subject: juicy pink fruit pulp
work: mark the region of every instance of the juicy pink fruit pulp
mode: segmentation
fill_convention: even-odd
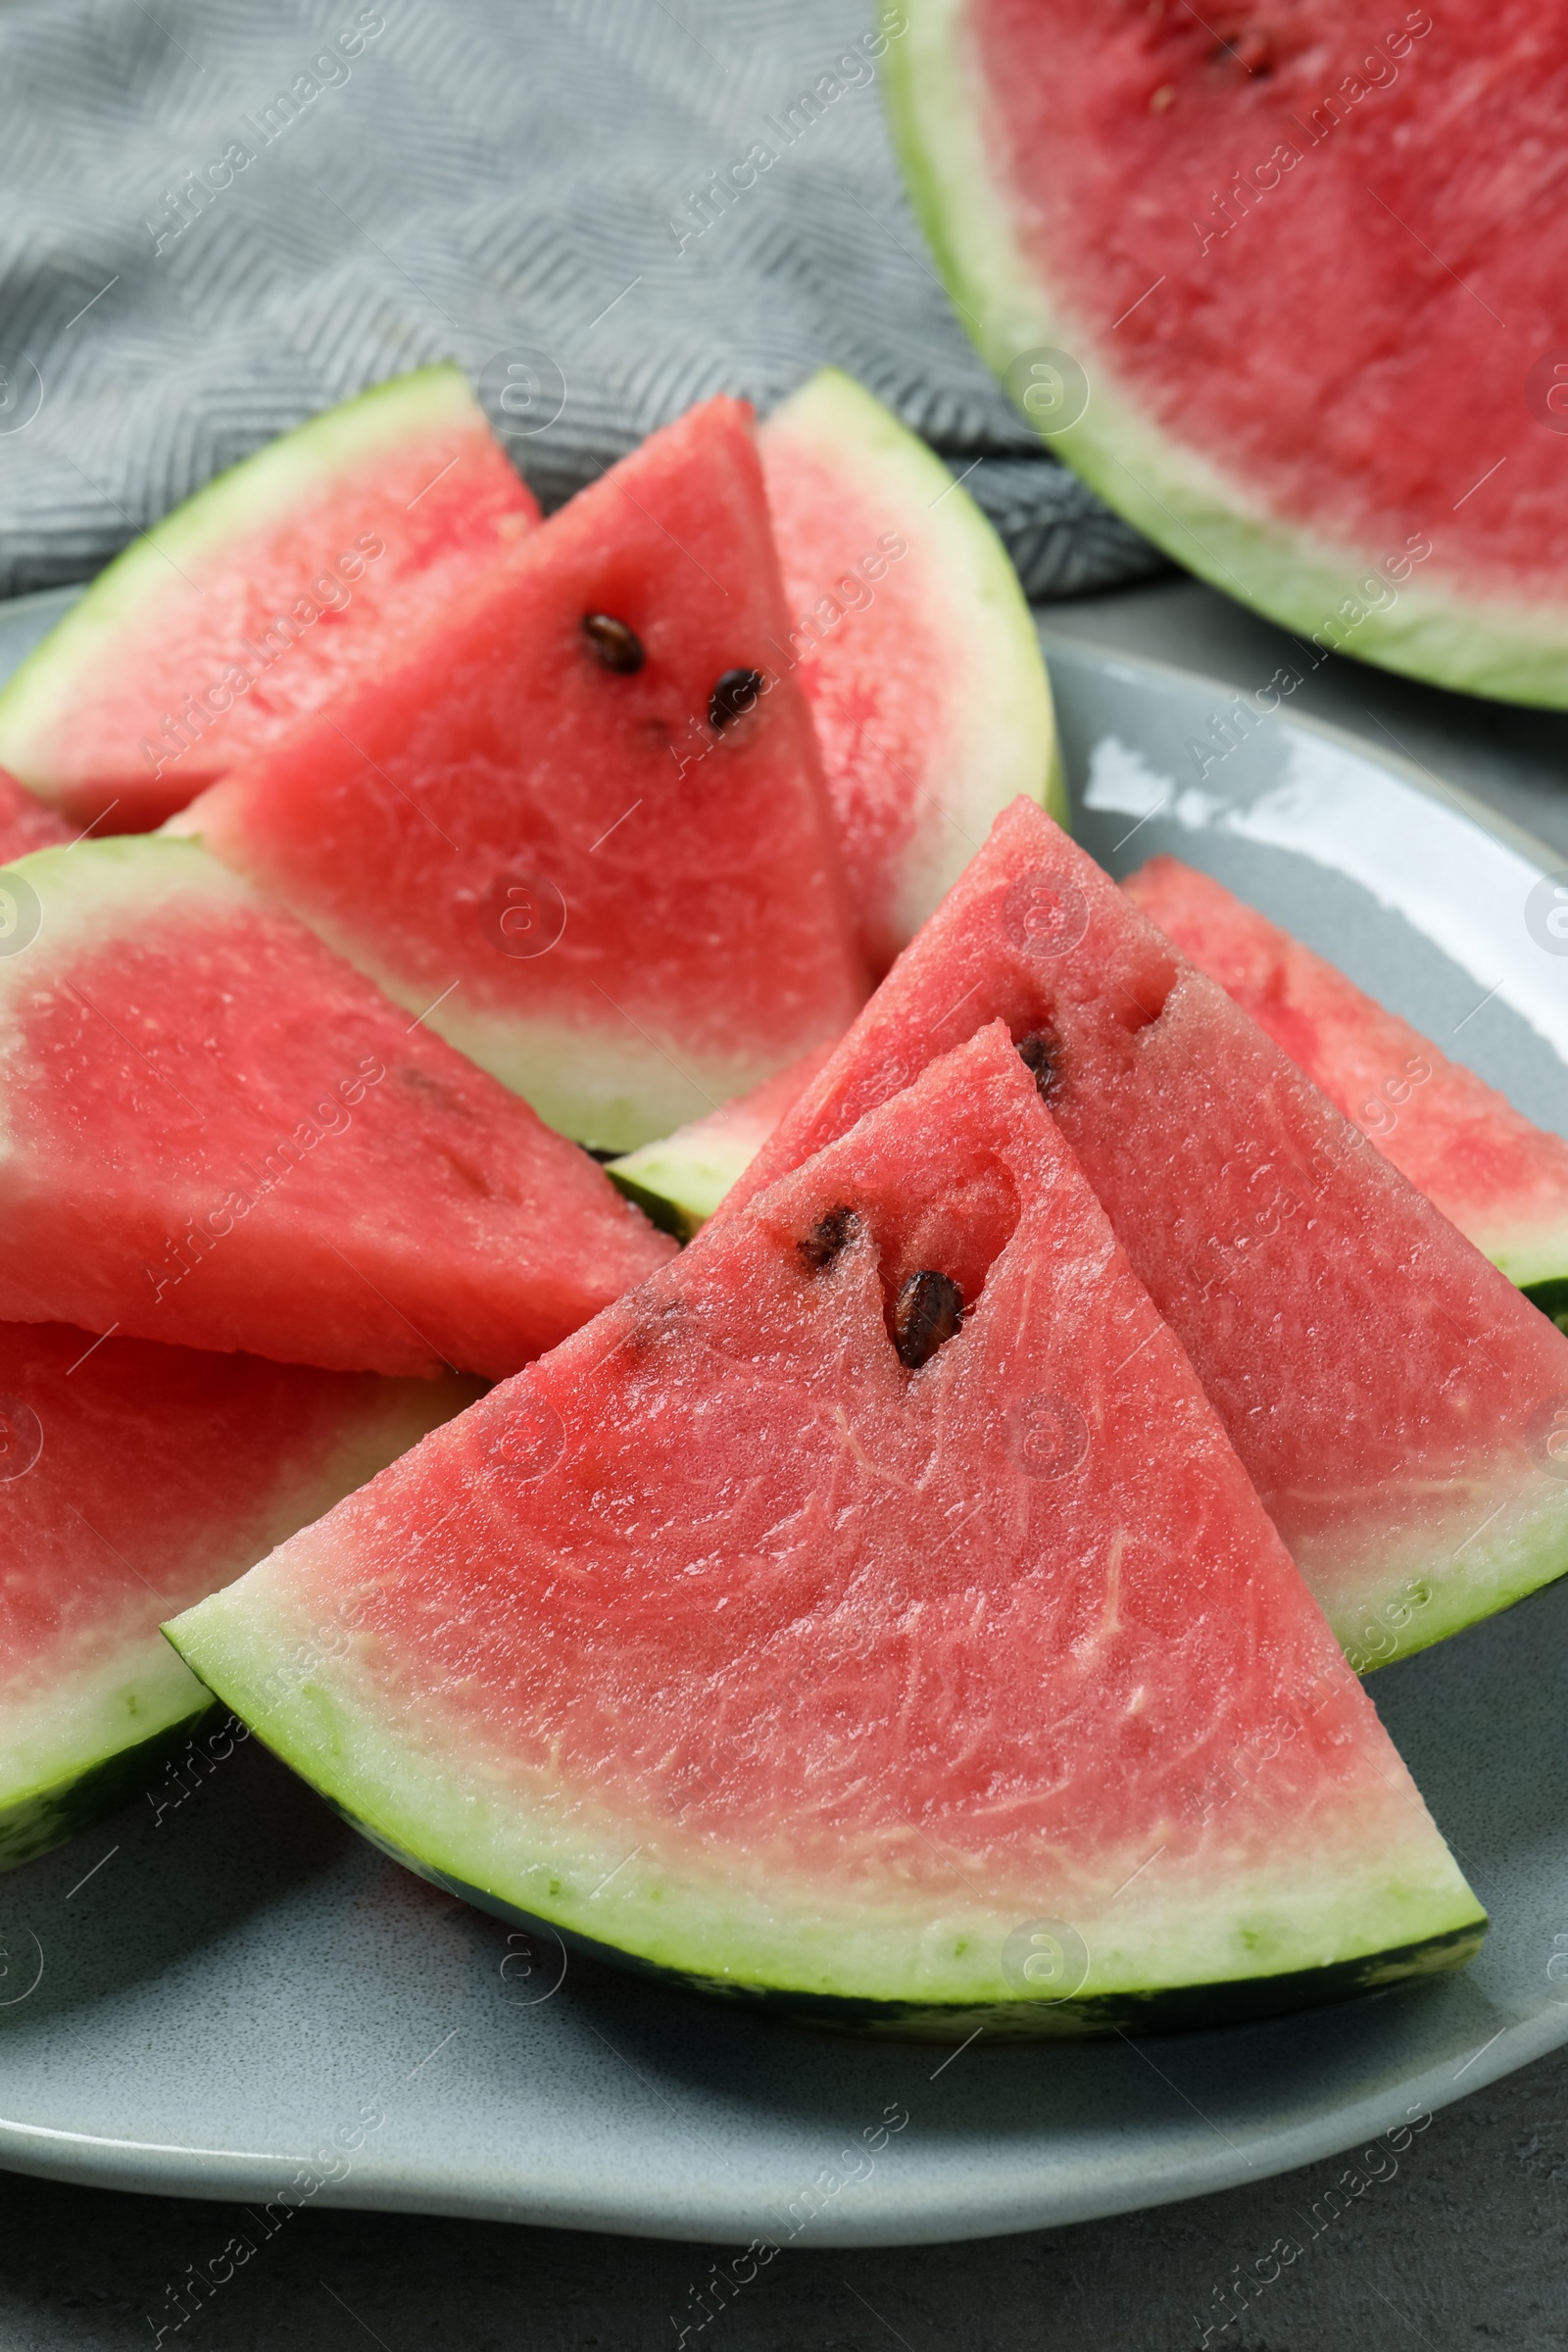
[[[712,1236],[768,1185],[840,1135],[959,1034],[1001,1017],[1016,1040],[1043,1035],[1051,1044],[1050,1105],[1147,1288],[1181,1339],[1270,1513],[1330,1614],[1391,1551],[1421,1546],[1432,1512],[1444,1525],[1491,1481],[1544,1495],[1549,1486],[1532,1449],[1537,1417],[1568,1393],[1568,1348],[1561,1335],[1353,1130],[1211,980],[1185,963],[1102,870],[1039,809],[1020,800],[998,821],[989,841],[734,1188],[707,1232]]]
[[[405,1736],[516,1781],[552,1820],[564,1804],[636,1824],[662,1862],[709,1871],[729,1855],[738,1905],[773,1873],[872,1902],[889,1891],[950,1905],[956,1853],[972,1892],[1037,1910],[1101,1897],[1162,1840],[1159,1872],[1239,1871],[1305,1832],[1313,1850],[1403,1837],[1413,1790],[1396,1788],[1372,1713],[1264,1515],[1176,1341],[1142,1290],[1000,1028],[927,1071],[918,1084],[517,1380],[504,1386],[276,1555],[263,1576],[292,1589],[291,1609],[348,1624],[374,1710]],[[931,1265],[948,1271],[966,1300],[962,1330],[911,1374],[894,1353],[887,1309],[908,1273]],[[813,1270],[798,1247],[827,1212],[850,1204],[860,1224],[835,1262]],[[1238,1800],[1231,1759],[1272,1729],[1271,1760]]]
[[[944,687],[951,673],[938,629],[942,593],[916,550],[912,552],[886,507],[859,489],[848,467],[825,459],[809,436],[785,431],[775,420],[762,444],[789,621],[786,649],[814,721],[861,941],[873,972],[886,971],[903,941],[896,901],[901,861],[927,811],[918,785],[929,769],[932,739],[950,726]]]
[[[49,846],[64,846],[74,838],[74,831],[59,816],[19,783],[10,773],[0,768],[0,865]]]
[[[1346,976],[1211,879],[1166,856],[1152,860],[1123,885],[1130,897],[1199,968],[1208,973],[1404,1175],[1481,1247],[1535,1231],[1568,1233],[1568,1142],[1536,1127],[1470,1070],[1447,1059],[1431,1041],[1358,990]]]
[[[1280,516],[1380,562],[1425,540],[1432,567],[1474,589],[1560,595],[1568,542],[1568,440],[1526,402],[1532,368],[1568,351],[1568,283],[1559,265],[1558,197],[1568,146],[1568,22],[1524,0],[1413,9],[1396,0],[1371,11],[1348,0],[1263,0],[1216,19],[1170,0],[970,0],[997,138],[1026,249],[1077,325],[1090,377],[1102,364],[1175,442],[1209,457]]]
[[[62,1321],[336,1367],[430,1374],[442,1361],[496,1378],[553,1345],[669,1254],[672,1246],[624,1201],[583,1152],[546,1129],[525,1104],[404,1014],[292,919],[265,907],[209,914],[177,901],[138,936],[114,936],[38,980],[7,1040],[8,1157],[0,1168],[0,1313],[20,1320]]]
[[[115,1337],[98,1344],[80,1330],[52,1325],[0,1324],[0,1516],[10,1571],[0,1582],[0,1684],[14,1701],[43,1690],[52,1675],[142,1635],[212,1591],[217,1573],[234,1574],[276,1541],[279,1496],[318,1488],[353,1423],[384,1413],[397,1391],[372,1374],[344,1374]]]
[[[34,849],[62,849],[73,837],[73,830],[12,776],[0,765],[0,865],[10,865],[12,858],[26,858]]]
[[[142,614],[125,617],[53,724],[46,749],[48,773],[63,806],[84,824],[118,800],[99,831],[135,831],[159,824],[244,757],[281,738],[293,723],[384,656],[388,640],[420,622],[479,566],[534,527],[538,505],[479,416],[446,420],[374,452],[312,493],[308,504],[183,558],[190,581],[172,575]]]

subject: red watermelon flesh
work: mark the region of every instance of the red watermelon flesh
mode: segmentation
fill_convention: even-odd
[[[0,962],[0,1091],[8,1136],[0,1170],[0,1315],[350,1369],[432,1374],[442,1362],[496,1378],[556,1343],[669,1255],[672,1246],[624,1201],[588,1158],[327,951],[312,934],[188,842],[121,836],[38,854],[6,870],[6,889],[36,916],[35,933]]]
[[[0,698],[0,756],[36,791],[84,824],[96,818],[115,831],[142,830],[162,821],[240,760],[274,742],[368,665],[382,661],[387,641],[442,604],[471,573],[533,527],[540,510],[500,447],[460,371],[441,366],[396,379],[309,420],[220,476],[133,542],[28,658]]]
[[[1568,1142],[1535,1126],[1469,1069],[1447,1059],[1430,1040],[1360,991],[1346,976],[1211,879],[1169,857],[1159,857],[1122,884],[1134,901],[1199,968],[1213,978],[1399,1170],[1518,1285],[1568,1278]]]
[[[909,37],[891,54],[897,121],[918,209],[980,344],[1060,453],[1166,550],[1223,589],[1351,654],[1453,684],[1559,705],[1568,700],[1562,498],[1568,309],[1555,239],[1555,184],[1568,122],[1568,26],[1522,0],[1492,7],[1365,7],[1349,0],[1270,0],[1221,17],[1169,0],[911,0]]]
[[[473,1398],[472,1382],[393,1380],[286,1365],[43,1325],[0,1324],[0,1521],[7,1565],[0,1587],[0,1870],[26,1860],[156,1781],[158,1762],[212,1701],[160,1634],[160,1619],[223,1586]],[[180,1784],[171,1776],[163,1797],[176,1802]]]
[[[613,1954],[830,2020],[936,2034],[1153,2028],[1314,2000],[1468,1957],[1482,1915],[1255,1497],[1174,1336],[1158,1318],[1000,1026],[977,1038],[557,1350],[170,1630],[178,1648],[226,1702],[383,1846],[503,1915],[535,1917]],[[962,1326],[915,1369],[895,1352],[888,1319],[906,1277],[938,1268],[963,1295]]]
[[[1097,865],[1038,809],[1019,801],[733,1190],[710,1232],[964,1035],[1000,1016],[1040,1064],[1049,1103],[1145,1285],[1181,1339],[1286,1544],[1353,1658],[1363,1664],[1421,1647],[1568,1570],[1568,1490],[1559,1456],[1568,1416],[1568,1342],[1342,1116],[1216,984],[1188,964]]]
[[[793,679],[775,673],[783,632],[782,593],[749,411],[720,398],[657,433],[450,605],[377,675],[204,797],[178,823],[291,907],[338,950],[566,1133],[598,1149],[629,1150],[753,1086],[845,1027],[866,993],[808,713]]]
[[[42,848],[65,845],[73,839],[74,832],[54,812],[6,771],[0,768],[0,865]]]

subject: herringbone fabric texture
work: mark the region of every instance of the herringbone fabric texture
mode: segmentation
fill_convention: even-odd
[[[215,473],[312,413],[390,374],[447,356],[466,367],[545,504],[554,505],[692,400],[723,388],[768,408],[826,360],[857,374],[935,445],[997,520],[1033,595],[1064,595],[1143,575],[1162,561],[1069,473],[1046,457],[971,350],[934,274],[893,163],[878,87],[899,11],[809,0],[17,0],[0,14],[0,594],[78,579]]]

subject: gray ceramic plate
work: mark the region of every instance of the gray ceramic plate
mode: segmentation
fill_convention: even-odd
[[[343,1828],[304,1788],[249,1745],[211,1744],[184,1776],[64,1849],[0,1882],[0,2163],[104,2184],[245,2200],[258,2219],[213,2215],[210,2254],[218,2259],[235,2222],[254,2236],[303,2200],[504,2217],[674,2236],[870,2244],[1011,2231],[1190,2195],[1321,2159],[1458,2097],[1568,2037],[1568,1579],[1521,1608],[1374,1679],[1378,1707],[1494,1919],[1485,1953],[1468,1975],[1269,2025],[1139,2043],[941,2049],[833,2041],[637,1981],[524,1940],[406,1875]],[[1278,916],[1550,1124],[1568,1109],[1568,966],[1533,937],[1526,906],[1544,862],[1531,847],[1355,741],[1280,714],[1205,770],[1192,749],[1233,698],[1199,678],[1052,640],[1052,661],[1082,839],[1117,872],[1168,847]],[[11,660],[61,600],[12,609]]]

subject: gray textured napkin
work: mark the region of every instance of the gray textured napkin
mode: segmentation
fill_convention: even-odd
[[[550,507],[693,400],[722,388],[768,408],[825,360],[858,375],[934,444],[997,521],[1032,595],[1066,595],[1143,575],[1163,561],[1039,447],[970,348],[935,276],[890,152],[879,84],[903,16],[872,0],[16,0],[0,14],[0,594],[78,579],[217,471],[316,411],[393,372],[449,356],[469,371],[522,470]]]

